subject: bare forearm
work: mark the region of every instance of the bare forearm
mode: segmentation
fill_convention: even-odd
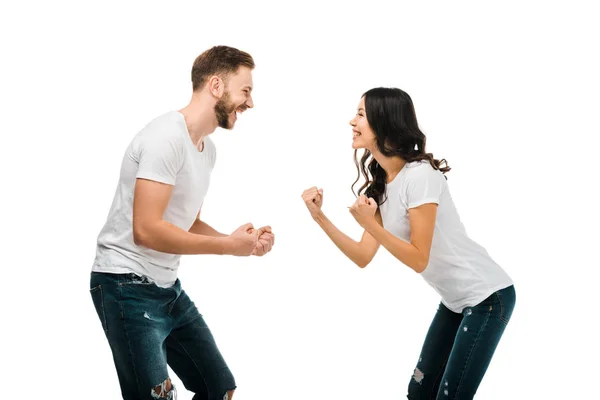
[[[362,251],[359,243],[349,237],[341,231],[326,217],[324,213],[321,212],[313,217],[314,219],[333,242],[348,258],[360,267],[363,268],[368,264],[369,260],[366,259],[363,251]]]
[[[408,243],[396,237],[380,225],[374,220],[364,226],[365,229],[383,246],[395,257],[404,264],[419,273],[423,272],[427,266],[429,257],[421,252],[420,250],[410,243]]]
[[[165,253],[174,254],[227,254],[227,243],[223,237],[215,237],[188,232],[168,222],[162,220],[148,225],[142,229],[138,229],[134,234],[134,239],[137,245],[149,248],[153,250]]]
[[[189,231],[191,233],[208,236],[215,237],[224,237],[229,236],[219,232],[203,221],[197,219],[192,226]]]

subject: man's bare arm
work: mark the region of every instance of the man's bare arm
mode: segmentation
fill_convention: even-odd
[[[215,237],[188,232],[162,219],[164,213],[172,195],[173,186],[145,179],[137,179],[134,194],[133,217],[133,227],[134,243],[161,252],[173,254],[217,254],[250,255],[255,247],[256,238],[249,234],[242,232],[236,236]]]
[[[193,224],[189,231],[191,233],[208,236],[215,237],[225,237],[230,236],[219,232],[205,222],[200,219],[200,212],[199,212],[196,219]]]

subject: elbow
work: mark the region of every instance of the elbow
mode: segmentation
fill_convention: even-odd
[[[138,225],[134,224],[133,229],[133,241],[135,245],[140,246],[147,247],[148,241],[148,236],[147,231],[143,229]]]
[[[367,267],[371,260],[365,259],[356,259],[358,260],[354,260],[354,262],[358,267],[362,269],[366,267]]]
[[[418,273],[422,273],[427,267],[429,262],[429,258],[428,257],[426,258],[422,258],[418,260],[411,266],[414,271]]]
[[[143,246],[145,241],[144,238],[144,237],[139,231],[135,231],[134,229],[133,236],[133,241],[135,245],[139,246]]]

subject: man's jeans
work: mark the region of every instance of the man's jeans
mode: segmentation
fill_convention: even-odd
[[[188,390],[195,393],[194,400],[223,400],[228,391],[235,389],[236,385],[233,376],[216,345],[210,330],[194,304],[182,289],[179,279],[171,288],[160,288],[146,278],[131,274],[114,274],[91,272],[90,291],[92,299],[112,352],[124,400],[161,399],[175,399],[175,387],[169,390],[167,364],[171,367]]]

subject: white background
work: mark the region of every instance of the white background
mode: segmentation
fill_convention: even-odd
[[[324,211],[340,229],[358,239],[362,231],[345,208],[355,200],[349,188],[355,177],[349,124],[362,93],[375,86],[397,86],[412,95],[421,127],[436,158],[446,158],[453,169],[448,175],[452,195],[469,232],[516,281],[518,306],[477,395],[477,399],[591,399],[597,392],[598,337],[592,326],[597,317],[598,239],[597,151],[599,91],[598,24],[590,2],[504,2],[493,5],[476,2],[419,2],[418,6],[395,1],[273,3],[267,6],[256,2],[40,1],[2,4],[0,20],[2,47],[1,82],[2,260],[2,387],[18,398],[117,399],[120,393],[111,355],[87,290],[96,237],[104,222],[116,187],[122,154],[134,134],[158,114],[187,105],[191,93],[190,70],[194,57],[215,44],[227,44],[250,52],[256,58],[254,108],[243,115],[232,132],[217,130],[218,161],[203,212],[207,222],[227,234],[245,222],[273,225],[276,247],[266,258],[188,256],[183,258],[179,278],[210,326],[239,386],[234,400],[402,399],[439,298],[424,281],[382,249],[366,270],[359,269],[343,256],[310,218],[299,195],[313,184],[325,189]],[[182,400],[193,396],[174,378]]]

